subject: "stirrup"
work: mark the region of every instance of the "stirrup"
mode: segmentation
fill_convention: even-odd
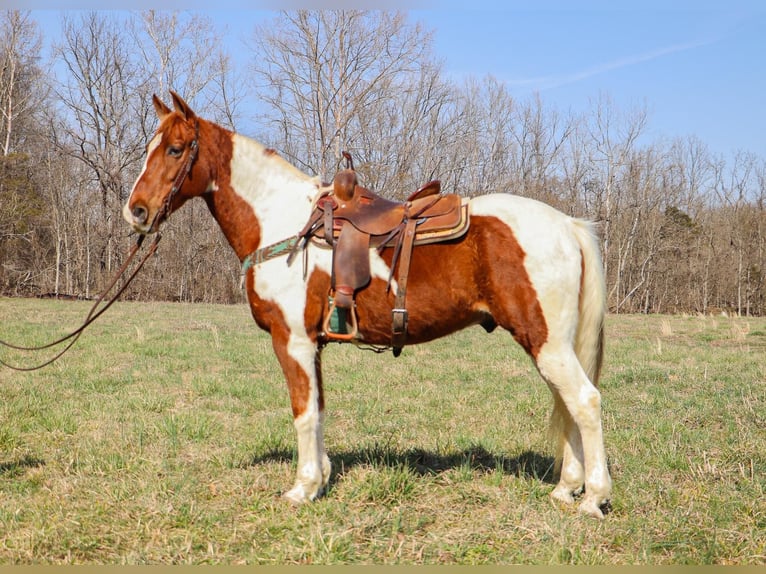
[[[331,322],[332,318],[338,309],[335,302],[334,298],[331,298],[331,305],[322,326],[324,336],[331,341],[350,342],[356,338],[358,334],[358,324],[355,304],[349,309],[351,321],[351,332],[349,333],[339,332],[341,331],[333,332],[331,329]]]

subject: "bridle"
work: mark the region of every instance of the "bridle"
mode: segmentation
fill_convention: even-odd
[[[0,364],[16,371],[34,371],[49,365],[58,359],[71,348],[86,328],[105,312],[124,292],[148,259],[154,254],[162,235],[158,232],[148,250],[143,256],[125,282],[117,291],[112,298],[107,301],[101,309],[97,309],[105,300],[107,295],[114,287],[127,270],[142,245],[146,235],[141,234],[129,252],[128,256],[107,287],[96,300],[81,326],[70,333],[52,342],[38,346],[23,346],[9,343],[0,339],[0,345],[12,349],[22,351],[39,351],[54,347],[68,341],[70,342],[58,353],[50,359],[40,364],[30,367],[19,367],[0,359]],[[170,192],[163,202],[162,206],[155,215],[149,228],[150,232],[170,211],[173,198],[179,191],[190,172],[197,157],[199,145],[199,120],[195,126],[195,138],[190,145],[190,151],[185,163],[173,182]]]
[[[150,231],[155,231],[155,226],[159,224],[163,219],[170,214],[172,202],[192,169],[194,162],[197,158],[199,146],[199,119],[195,123],[195,138],[189,145],[190,150],[184,165],[179,171],[174,181],[170,191],[164,200],[160,208],[155,215],[149,228]]]

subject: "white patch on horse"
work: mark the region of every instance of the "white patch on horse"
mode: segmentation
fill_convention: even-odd
[[[316,182],[296,170],[286,170],[280,157],[267,154],[263,146],[254,140],[234,134],[233,139],[233,156],[231,164],[231,184],[235,191],[252,206],[261,227],[261,246],[279,241],[296,233],[300,230],[310,215],[312,201],[317,191]],[[285,204],[285,198],[289,198],[289,205]]]
[[[331,251],[309,247],[306,275],[304,279],[302,257],[296,258],[289,267],[284,256],[266,261],[255,266],[253,288],[259,298],[270,301],[279,307],[289,332],[287,351],[292,360],[299,364],[309,380],[309,394],[306,411],[295,418],[294,423],[298,440],[298,473],[294,487],[284,495],[296,504],[315,498],[329,479],[330,464],[322,442],[316,439],[322,436],[322,414],[318,409],[318,382],[315,366],[317,348],[308,335],[304,321],[306,302],[306,281],[315,267],[330,273]],[[279,159],[265,153],[265,148],[253,140],[235,135],[233,139],[233,156],[231,164],[231,183],[233,190],[251,206],[261,231],[260,247],[281,241],[297,234],[308,219],[317,187],[313,180],[278,165]],[[284,197],[298,198],[285,208]]]
[[[153,152],[160,146],[162,139],[162,133],[157,133],[152,139],[147,146],[147,151],[141,171],[139,175],[136,179],[129,195],[128,199],[125,203],[122,210],[124,219],[133,225],[134,220],[129,208],[130,202],[136,186],[146,172],[149,160]]]
[[[370,266],[371,276],[373,279],[378,278],[388,282],[390,274],[390,268],[379,254],[378,255],[377,249],[372,249],[370,255]],[[398,289],[396,281],[393,277],[391,283],[391,288],[392,292],[396,293]]]

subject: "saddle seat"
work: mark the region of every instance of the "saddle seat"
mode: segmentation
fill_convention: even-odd
[[[412,250],[415,245],[445,241],[462,236],[467,231],[469,224],[467,203],[457,194],[440,194],[440,182],[436,180],[428,182],[402,202],[386,199],[359,185],[355,172],[352,167],[339,172],[331,185],[321,189],[310,219],[299,235],[304,245],[309,240],[320,245],[330,245],[333,250],[330,308],[323,326],[325,338],[331,341],[352,341],[358,337],[355,298],[356,292],[369,284],[371,278],[370,265],[370,250],[376,247],[381,254],[388,247],[394,248],[389,279],[389,287],[397,269],[397,285],[395,303],[392,313],[392,345],[395,356],[399,354],[406,338],[407,312],[405,306],[406,287]],[[331,319],[338,309],[352,324],[349,332],[344,319],[336,330],[331,329]]]

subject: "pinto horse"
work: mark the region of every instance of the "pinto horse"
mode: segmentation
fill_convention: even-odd
[[[571,505],[579,494],[579,511],[601,518],[612,489],[603,442],[600,393],[597,385],[603,354],[605,286],[598,243],[592,223],[568,216],[541,202],[505,193],[478,196],[469,200],[470,228],[460,239],[415,247],[412,253],[407,294],[407,343],[423,343],[478,323],[489,331],[499,326],[507,330],[529,355],[554,396],[550,425],[557,443],[555,467],[560,479],[550,496]],[[251,313],[258,326],[268,332],[288,386],[297,437],[298,458],[295,484],[284,496],[295,504],[313,500],[325,490],[331,474],[331,463],[325,449],[323,429],[325,405],[321,369],[321,352],[327,341],[323,328],[331,282],[332,251],[310,242],[306,247],[302,262],[287,264],[287,256],[252,262],[254,251],[298,234],[309,217],[320,185],[318,179],[303,173],[262,144],[198,117],[182,98],[172,92],[173,111],[155,95],[153,101],[160,123],[148,146],[146,160],[122,213],[139,234],[153,234],[170,214],[191,198],[202,197],[245,268],[245,286]],[[358,337],[363,344],[383,346],[391,345],[391,316],[395,301],[396,281],[389,285],[392,248],[370,252],[371,282],[357,293]]]

